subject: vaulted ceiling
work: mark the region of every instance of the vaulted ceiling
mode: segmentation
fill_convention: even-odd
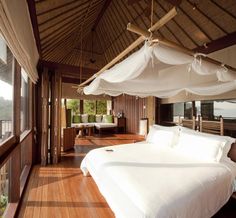
[[[78,66],[82,63],[84,67],[98,70],[115,57],[134,41],[139,36],[126,30],[127,23],[130,22],[142,28],[147,29],[150,27],[151,0],[35,0],[34,5],[30,4],[31,12],[32,23],[34,24],[34,31],[40,53],[41,59],[45,61],[69,65]],[[197,50],[206,53],[236,43],[236,0],[154,0],[154,8],[153,21],[156,22],[168,12],[175,4],[178,8],[178,15],[154,33],[159,36],[163,37],[180,45],[192,50]]]

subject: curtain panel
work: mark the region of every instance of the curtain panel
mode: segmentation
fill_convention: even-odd
[[[37,64],[39,59],[39,56],[34,36],[27,4],[26,0],[0,0],[0,32],[5,40],[11,51],[19,63],[24,69],[27,73],[32,82],[36,83],[38,78],[37,68]]]

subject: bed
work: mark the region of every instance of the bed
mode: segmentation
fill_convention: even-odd
[[[105,198],[116,217],[128,218],[177,217],[211,217],[225,204],[236,189],[236,164],[227,157],[229,150],[234,139],[229,137],[211,136],[208,134],[199,135],[188,130],[177,128],[165,128],[158,126],[152,128],[145,142],[113,146],[96,149],[89,152],[83,160],[81,164],[81,169],[85,176],[91,175],[95,181],[100,191]],[[206,148],[203,155],[199,155],[198,147],[203,148],[201,144],[195,148],[191,147],[185,148],[186,144],[184,140],[189,140],[188,137],[192,137],[191,145],[196,144],[196,137],[198,137],[198,143],[202,143]]]

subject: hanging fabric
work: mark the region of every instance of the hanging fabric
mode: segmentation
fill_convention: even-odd
[[[100,75],[88,86],[84,88],[84,94],[94,94],[92,95],[107,94],[113,96],[117,96],[123,93],[131,95],[143,97],[152,96],[163,98],[171,97],[183,91],[199,95],[215,95],[224,93],[236,89],[236,72],[223,67],[200,59],[199,55],[194,57],[186,54],[164,45],[159,44],[155,44],[151,46],[145,45],[139,50],[120,63],[111,68]]]

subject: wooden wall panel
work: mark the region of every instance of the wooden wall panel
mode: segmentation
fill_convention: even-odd
[[[139,130],[139,121],[141,118],[145,118],[147,117],[146,110],[144,107],[145,105],[147,109],[147,98],[137,98],[134,96],[124,95],[120,95],[122,96],[115,97],[113,100],[114,109],[114,113],[116,114],[119,112],[123,112],[125,117],[126,117],[126,126],[127,132],[132,133],[138,134]]]

